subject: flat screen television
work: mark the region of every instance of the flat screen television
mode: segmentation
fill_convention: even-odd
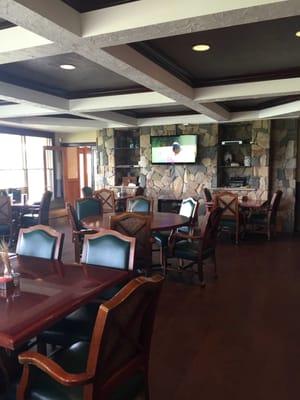
[[[182,164],[188,164],[196,162],[197,152],[197,135],[179,135],[175,136],[151,136],[151,148],[152,164],[173,164],[177,163]]]

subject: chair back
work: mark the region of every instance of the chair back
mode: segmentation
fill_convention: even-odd
[[[100,215],[102,214],[102,204],[100,200],[95,198],[86,198],[84,199],[77,199],[75,203],[76,205],[76,209],[77,217],[79,221],[83,219],[84,218],[91,216]]]
[[[69,203],[67,203],[66,206],[67,209],[68,219],[73,231],[80,231],[83,227],[81,224],[76,212],[73,206]]]
[[[102,208],[104,213],[108,212],[109,213],[115,212],[115,194],[113,190],[105,189],[98,190],[94,192],[94,197],[100,200],[102,204]]]
[[[51,260],[57,260],[61,259],[61,256],[64,238],[64,234],[56,231],[48,226],[40,225],[36,225],[28,228],[21,228],[19,232],[17,244],[16,249],[16,253],[19,255],[43,258]]]
[[[153,208],[153,200],[143,196],[136,196],[131,198],[127,199],[127,204],[126,211],[131,212],[152,212]]]
[[[49,225],[49,216],[50,204],[52,196],[52,192],[50,191],[46,191],[43,195],[41,201],[39,211],[38,220],[38,224],[41,225]]]
[[[211,202],[213,200],[212,195],[209,189],[208,188],[204,188],[203,190],[206,202]]]
[[[103,229],[102,231],[95,234],[87,235],[84,238],[82,257],[82,263],[127,270],[133,270],[134,263],[135,243],[135,238],[125,236],[116,231]]]
[[[270,204],[269,210],[270,216],[269,214],[270,222],[274,224],[276,222],[276,218],[278,210],[282,196],[283,192],[281,190],[277,190],[273,195]]]
[[[214,208],[219,207],[223,210],[222,215],[222,219],[237,220],[238,220],[239,216],[239,202],[238,197],[236,194],[229,192],[224,192],[216,194],[215,199]]]
[[[125,286],[110,300],[100,306],[94,327],[89,352],[87,364],[87,373],[95,377],[93,380],[93,399],[110,398],[116,387],[125,383],[127,379],[137,375],[137,371],[144,371],[147,375],[151,342],[156,310],[163,281],[163,277],[157,275],[151,278],[139,277],[131,281]]]
[[[193,224],[197,218],[198,202],[191,197],[187,198],[182,200],[179,212],[179,214],[186,217],[190,219],[190,223]]]
[[[151,229],[151,217],[147,215],[129,212],[127,212],[117,215],[111,217],[110,222],[110,228],[127,236],[134,237],[136,240],[135,253],[134,268],[142,268],[147,270],[151,267],[152,261],[152,252]]]
[[[12,214],[11,201],[9,196],[2,194],[4,195],[0,195],[0,225],[8,225],[12,223]]]
[[[93,188],[88,186],[84,186],[82,189],[82,193],[84,198],[88,198],[93,197]]]
[[[219,207],[215,207],[211,212],[206,213],[202,222],[201,227],[202,246],[202,250],[210,249],[214,249],[216,246],[218,231],[219,226],[223,211],[223,209]]]

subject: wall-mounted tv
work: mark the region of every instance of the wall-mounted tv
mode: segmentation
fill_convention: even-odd
[[[175,136],[151,136],[151,148],[152,164],[165,164],[174,163],[187,164],[196,162],[197,152],[197,135],[179,135]]]

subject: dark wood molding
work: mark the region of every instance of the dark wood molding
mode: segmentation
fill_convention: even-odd
[[[42,137],[49,138],[53,140],[54,140],[54,133],[49,131],[39,131],[27,128],[23,128],[7,126],[7,125],[0,124],[0,135],[3,134],[10,134],[26,136]]]

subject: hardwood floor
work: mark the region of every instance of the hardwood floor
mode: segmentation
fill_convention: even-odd
[[[300,303],[300,237],[277,237],[274,241],[268,242],[261,238],[246,241],[237,246],[229,242],[222,243],[218,246],[217,255],[219,274],[219,280],[214,282],[212,268],[208,265],[205,269],[207,284],[205,289],[201,289],[198,283],[190,279],[191,275],[186,273],[181,277],[175,274],[169,276],[164,286],[159,306],[152,346],[150,372],[151,400],[187,400],[192,399],[227,400],[285,400],[297,398],[300,392],[300,382],[298,378],[300,367],[300,321],[299,317]],[[64,260],[73,261],[73,247],[70,247],[70,237],[66,237]],[[65,231],[65,224],[57,219],[52,226]]]

